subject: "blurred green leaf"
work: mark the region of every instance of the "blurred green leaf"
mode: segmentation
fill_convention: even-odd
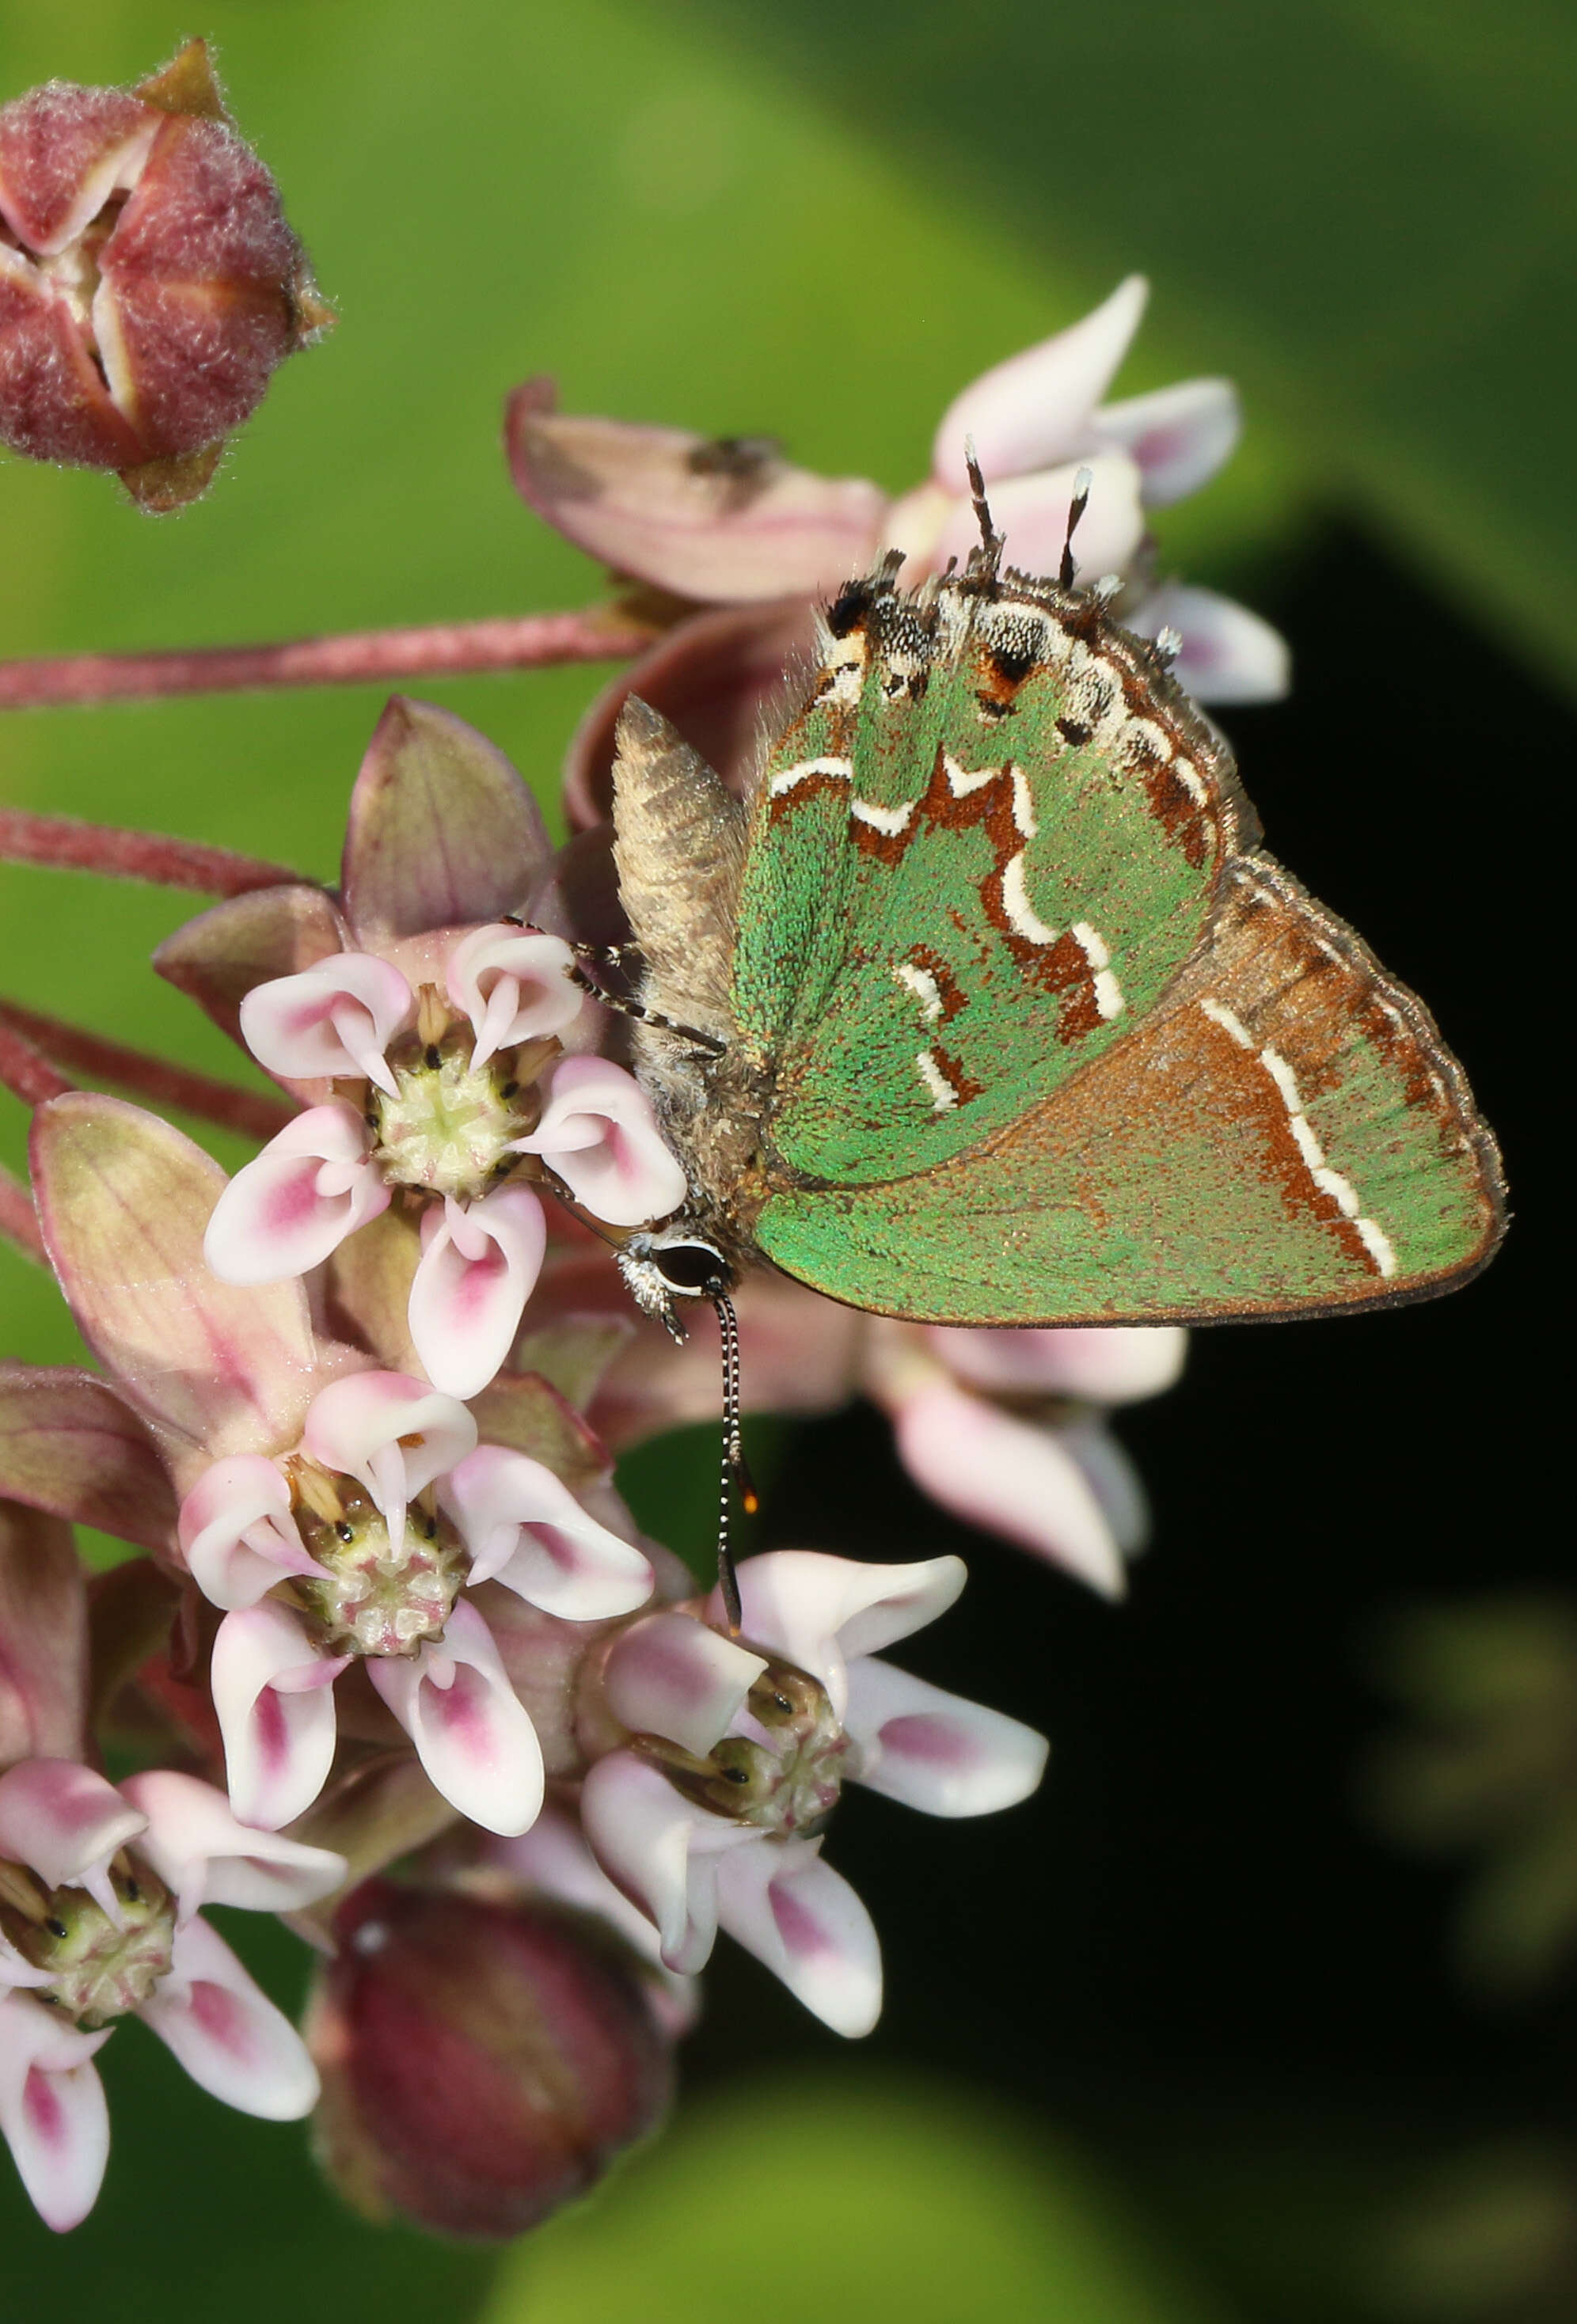
[[[1567,407],[1577,346],[1577,206],[1571,122],[1577,114],[1577,42],[1560,0],[1508,0],[1490,14],[1463,0],[1299,0],[1274,8],[1255,0],[1107,0],[1100,8],[1013,0],[965,18],[946,0],[814,0],[769,12],[742,0],[696,0],[703,15],[857,125],[874,148],[901,154],[980,235],[1074,272],[1091,299],[1131,266],[1156,278],[1156,322],[1140,360],[1237,374],[1261,444],[1274,440],[1305,493],[1358,511],[1516,646],[1571,682],[1577,674],[1577,578],[1571,558],[1577,487]],[[962,317],[936,300],[938,336],[986,335],[993,359],[1023,338],[1018,318],[995,307],[984,275]],[[902,276],[878,243],[862,235],[872,298],[889,312]]]
[[[740,2324],[740,2318],[813,2318],[819,2324],[1186,2324],[1219,2318],[1074,2154],[1029,2134],[1013,2116],[959,2089],[874,2080],[855,2066],[830,2080],[796,2080],[698,2107],[657,2150],[636,2162],[600,2196],[521,2245],[504,2264],[480,2324]]]

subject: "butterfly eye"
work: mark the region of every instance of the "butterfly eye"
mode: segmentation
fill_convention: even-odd
[[[715,1297],[728,1290],[731,1276],[722,1255],[709,1244],[698,1241],[674,1243],[651,1250],[649,1259],[669,1288],[690,1296]]]

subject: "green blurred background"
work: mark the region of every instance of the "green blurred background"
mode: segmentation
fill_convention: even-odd
[[[1010,0],[973,16],[938,0],[636,5],[636,0],[214,0],[198,17],[152,0],[3,1],[0,97],[51,77],[129,81],[203,32],[342,318],[327,346],[284,369],[205,504],[160,523],[137,518],[107,479],[0,464],[0,654],[244,640],[586,603],[599,577],[513,500],[496,441],[503,393],[530,371],[556,371],[567,407],[779,438],[807,466],[905,486],[923,471],[936,416],[960,383],[1146,270],[1156,295],[1121,391],[1226,370],[1245,390],[1248,441],[1222,480],[1161,521],[1165,562],[1279,619],[1300,661],[1296,703],[1231,720],[1275,841],[1434,999],[1510,1137],[1524,1238],[1483,1288],[1439,1311],[1203,1346],[1183,1393],[1130,1427],[1157,1500],[1158,1547],[1118,1621],[989,1547],[962,1654],[925,1667],[1052,1727],[1061,1751],[1042,1820],[954,1849],[852,1814],[838,1858],[878,1899],[896,1995],[874,2065],[798,2020],[748,1967],[723,1963],[680,2129],[589,2207],[503,2263],[359,2227],[316,2190],[298,2133],[254,2127],[198,2098],[135,2026],[108,2052],[116,2143],[99,2212],[64,2246],[40,2230],[0,2169],[4,2316],[26,2324],[88,2301],[124,2317],[487,2319],[487,2324],[696,2324],[743,2313],[1116,2324],[1577,2313],[1549,2291],[1572,2238],[1558,2131],[1572,2094],[1569,2010],[1489,2024],[1438,1968],[1449,1887],[1371,1846],[1347,1795],[1379,1715],[1360,1670],[1394,1598],[1563,1570],[1512,1512],[1531,1446],[1542,1142],[1529,1096],[1538,937],[1570,905],[1538,899],[1540,800],[1564,795],[1577,647],[1572,429],[1575,42],[1569,7],[1441,0],[1107,0],[1100,9]],[[6,718],[0,779],[7,801],[186,833],[332,875],[346,796],[380,697],[347,690]],[[184,909],[147,892],[18,871],[0,874],[7,991],[226,1073],[234,1056],[142,964]],[[855,1416],[787,1462],[764,1536],[918,1556],[958,1539],[891,1471],[879,1432]],[[424,686],[500,741],[550,801],[566,737],[598,672]],[[0,1252],[5,1352],[61,1360],[73,1334],[42,1278]],[[632,1471],[653,1529],[681,1537],[711,1492],[708,1453],[684,1444]],[[299,1956],[244,1929],[240,1940],[281,1997],[300,1987]],[[21,1110],[6,1104],[0,1152],[20,1158]]]

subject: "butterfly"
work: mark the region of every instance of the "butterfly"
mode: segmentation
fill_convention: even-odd
[[[1227,745],[1173,681],[1165,652],[1115,623],[1104,591],[1004,569],[990,531],[965,567],[906,593],[892,556],[825,610],[809,694],[771,743],[742,803],[653,710],[632,698],[622,715],[615,770],[615,866],[641,968],[634,1065],[691,1185],[686,1208],[626,1243],[620,1265],[641,1305],[674,1325],[674,1297],[719,1296],[759,1259],[845,1305],[918,1321],[972,1325],[1161,1323],[1325,1313],[1406,1302],[1452,1288],[1487,1263],[1505,1226],[1505,1192],[1494,1139],[1425,1006],[1265,851]]]

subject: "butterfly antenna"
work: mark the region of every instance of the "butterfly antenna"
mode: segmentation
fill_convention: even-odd
[[[987,578],[994,578],[997,573],[1006,537],[994,530],[983,475],[976,455],[973,437],[965,440],[965,459],[973,509],[982,532],[982,549]]]
[[[676,1034],[717,1056],[726,1054],[727,1044],[721,1039],[648,1008],[632,994],[616,992],[586,973],[585,963],[594,963],[599,969],[610,967],[625,970],[628,958],[641,956],[638,945],[595,945],[571,940],[569,948],[579,964],[573,972],[573,981],[601,1004],[641,1022]]]
[[[1088,466],[1081,466],[1075,475],[1074,496],[1070,504],[1059,569],[1059,587],[1065,592],[1073,590],[1076,568],[1072,549],[1073,535],[1087,507],[1093,482],[1093,472]]]
[[[742,1622],[742,1607],[730,1537],[733,1493],[736,1483],[743,1513],[754,1516],[760,1501],[743,1454],[741,1429],[741,1364],[737,1320],[733,1302],[722,1292],[712,1300],[719,1324],[723,1360],[724,1414],[717,1554],[718,1582],[731,1636],[739,1637]]]

